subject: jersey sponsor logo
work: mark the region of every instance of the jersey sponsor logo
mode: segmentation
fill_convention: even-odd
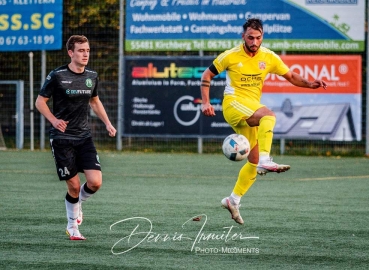
[[[261,73],[257,74],[243,74],[241,75],[245,76],[240,78],[241,82],[240,86],[243,87],[259,87],[261,86],[263,82],[263,78],[259,75],[261,75]]]
[[[69,84],[73,82],[71,81],[60,81],[65,84]]]
[[[92,90],[73,90],[67,89],[66,92],[67,95],[71,95],[82,94],[88,94],[90,95]]]
[[[245,77],[241,77],[241,81],[245,81],[249,82],[254,81],[262,81],[262,78],[260,77],[261,73],[257,73],[259,74],[241,74]]]
[[[91,79],[89,78],[87,79],[86,79],[85,83],[87,87],[92,87],[93,84]]]

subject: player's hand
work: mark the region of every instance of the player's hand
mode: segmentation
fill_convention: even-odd
[[[214,109],[214,107],[209,103],[207,104],[202,104],[202,112],[205,116],[209,116],[211,117],[216,115]]]
[[[56,119],[52,124],[54,128],[64,133],[67,127],[67,125],[69,122],[70,121],[65,121],[60,119]]]
[[[323,87],[325,90],[327,87],[327,85],[325,81],[321,80],[315,80],[312,84],[312,88],[315,89],[320,88],[318,87]]]
[[[115,137],[116,133],[116,130],[111,124],[106,126],[106,130],[107,130],[110,137]]]

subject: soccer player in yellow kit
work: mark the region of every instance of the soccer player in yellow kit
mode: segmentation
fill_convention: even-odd
[[[264,80],[268,73],[272,73],[282,76],[288,81],[295,86],[315,89],[321,87],[326,88],[326,83],[322,80],[316,80],[310,82],[288,68],[277,54],[261,45],[263,40],[263,29],[262,20],[255,18],[250,18],[244,23],[242,37],[243,43],[220,54],[204,72],[201,79],[202,113],[210,117],[215,115],[214,109],[210,102],[210,83],[213,77],[226,70],[226,84],[222,107],[225,120],[229,123],[236,133],[244,135],[249,140],[251,149],[247,162],[240,170],[237,181],[230,196],[225,198],[221,202],[222,206],[228,210],[235,221],[240,224],[244,223],[239,211],[240,199],[254,183],[257,174],[263,175],[269,172],[284,172],[290,169],[289,165],[278,164],[272,161],[270,154],[276,117],[272,111],[260,102]]]

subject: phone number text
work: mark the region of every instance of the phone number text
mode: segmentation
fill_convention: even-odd
[[[5,45],[19,45],[19,46],[32,44],[41,45],[53,44],[55,41],[54,35],[36,35],[34,36],[0,36],[0,46]]]

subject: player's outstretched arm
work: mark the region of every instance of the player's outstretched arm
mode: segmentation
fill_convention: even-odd
[[[109,136],[114,137],[116,133],[116,129],[114,127],[111,123],[106,112],[104,107],[98,96],[97,96],[90,98],[90,105],[95,114],[99,117],[106,126],[106,130],[108,131]]]
[[[315,80],[312,82],[309,81],[302,77],[298,74],[294,72],[290,71],[283,75],[284,78],[292,84],[296,86],[301,87],[315,89],[322,87],[325,89],[326,89],[327,85],[325,81],[321,80]]]
[[[215,74],[210,71],[208,67],[203,73],[202,75],[201,82],[201,86],[202,106],[202,111],[204,115],[209,116],[215,116],[215,112],[213,107],[210,103],[210,83]]]

